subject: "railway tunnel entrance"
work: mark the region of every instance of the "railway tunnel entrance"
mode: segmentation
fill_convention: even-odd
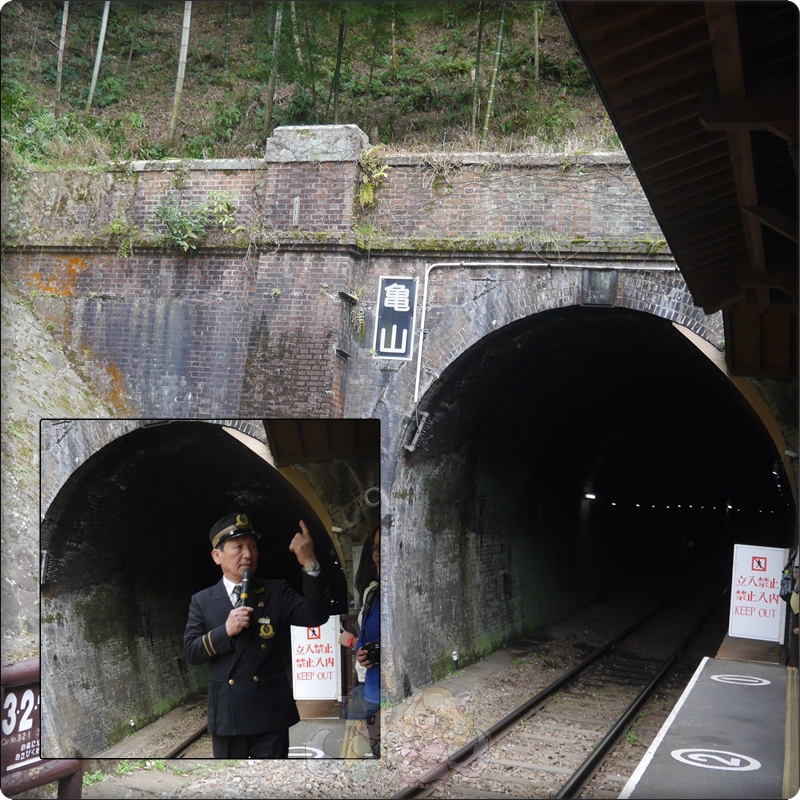
[[[236,510],[247,512],[260,535],[258,577],[283,578],[301,592],[300,566],[287,548],[301,518],[305,520],[315,541],[315,551],[332,588],[331,614],[348,613],[348,599],[341,550],[309,498],[266,460],[264,443],[223,424],[176,420],[133,423],[140,425],[98,447],[96,443],[112,420],[51,422],[56,437],[76,436],[77,429],[91,454],[67,479],[44,511],[41,532],[43,561],[41,597],[42,757],[92,757],[130,732],[131,719],[140,728],[207,688],[207,669],[189,666],[183,658],[183,635],[191,595],[219,580],[221,573],[210,557],[209,529],[221,516]],[[334,480],[331,490],[357,498],[377,479],[356,460]],[[55,467],[50,458],[43,458],[43,470]]]
[[[450,671],[456,653],[462,665],[648,575],[709,579],[714,573],[729,581],[733,543],[742,542],[786,547],[791,541],[794,500],[774,442],[756,412],[729,379],[671,321],[625,308],[575,306],[535,313],[486,336],[447,367],[419,404],[418,433],[400,459],[392,492],[396,614],[392,624],[399,646],[394,672],[402,695],[434,682]]]

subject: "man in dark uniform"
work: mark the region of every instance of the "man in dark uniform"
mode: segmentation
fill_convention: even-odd
[[[253,528],[246,514],[226,515],[210,529],[211,557],[222,569],[223,577],[217,584],[194,595],[191,600],[184,640],[185,658],[193,664],[209,663],[208,708],[208,729],[212,736],[214,758],[288,758],[289,728],[300,720],[286,668],[291,658],[290,625],[315,626],[324,624],[329,617],[330,597],[328,586],[314,553],[313,541],[303,520],[289,547],[303,568],[303,595],[298,594],[283,580],[250,579],[249,596],[245,603],[237,605],[245,570],[255,572],[258,557],[257,542],[260,536]]]

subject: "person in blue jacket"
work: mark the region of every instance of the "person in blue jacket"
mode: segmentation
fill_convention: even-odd
[[[258,535],[245,513],[234,513],[221,518],[210,530],[211,557],[222,569],[222,580],[192,596],[184,638],[184,654],[187,661],[196,665],[209,664],[208,695],[208,730],[212,736],[212,750],[215,758],[289,758],[289,728],[300,720],[286,666],[291,656],[290,626],[322,626],[329,618],[330,596],[327,582],[315,556],[313,541],[306,524],[301,520],[289,548],[303,568],[302,595],[294,591],[285,580],[263,580],[251,576],[247,601],[239,601],[245,570],[255,573],[258,561]]]
[[[376,527],[372,542],[372,557],[378,582],[366,596],[361,616],[361,628],[356,646],[356,659],[366,670],[364,681],[364,700],[378,709],[374,715],[366,719],[372,753],[375,758],[380,757],[380,637],[380,530]]]

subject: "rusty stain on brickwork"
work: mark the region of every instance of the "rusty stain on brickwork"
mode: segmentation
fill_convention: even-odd
[[[50,275],[46,276],[38,270],[32,270],[30,283],[34,284],[32,288],[51,295],[68,296],[74,295],[74,288],[78,275],[88,268],[86,260],[80,257],[60,258]]]
[[[135,412],[129,400],[130,393],[124,379],[120,367],[113,361],[106,361],[91,347],[87,343],[83,342],[80,349],[86,361],[91,361],[106,374],[100,386],[96,380],[94,385],[100,400],[108,405],[121,416],[131,415]]]

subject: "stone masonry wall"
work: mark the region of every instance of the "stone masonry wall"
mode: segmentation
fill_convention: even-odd
[[[14,341],[29,342],[11,381],[23,381],[30,397],[15,396],[11,416],[4,410],[4,488],[18,489],[19,509],[3,531],[26,527],[24,554],[13,577],[19,587],[17,605],[3,604],[4,641],[25,641],[25,652],[36,648],[37,515],[31,508],[34,491],[20,470],[38,468],[9,426],[36,443],[38,417],[78,415],[195,417],[328,416],[379,417],[382,423],[382,489],[384,522],[402,506],[391,494],[399,455],[414,424],[417,360],[392,363],[371,353],[379,275],[416,275],[421,293],[428,265],[450,262],[456,266],[432,272],[419,391],[421,399],[460,354],[498,327],[545,309],[581,302],[585,270],[608,269],[619,273],[613,303],[660,316],[691,328],[716,346],[722,338],[721,315],[706,317],[693,303],[625,157],[561,157],[431,154],[379,157],[391,168],[376,185],[376,204],[358,208],[359,160],[367,139],[355,126],[321,126],[325,128],[276,129],[263,159],[231,162],[168,162],[130,164],[103,172],[32,172],[21,200],[3,185],[3,284],[14,292],[15,313],[25,308],[34,323],[13,328]],[[225,227],[212,226],[199,250],[185,253],[158,240],[165,230],[154,217],[158,203],[168,196],[188,210],[217,191],[230,194],[236,215]],[[91,384],[74,377],[58,397],[52,395],[54,384],[30,382],[34,370],[84,369]],[[30,334],[34,330],[51,348],[34,343],[50,366],[31,356]],[[403,645],[404,625],[392,623],[390,644]],[[14,355],[4,339],[4,382]],[[387,591],[394,597],[396,576],[386,575]],[[474,262],[511,262],[513,266],[474,266]]]
[[[596,240],[610,250],[630,250],[636,242],[661,240],[662,236],[641,188],[625,157],[614,154],[575,157],[480,154],[438,155],[386,158],[390,168],[380,188],[380,201],[365,219],[384,234],[428,240],[443,237],[481,240],[486,246],[503,235],[512,235],[541,251],[574,250]]]

